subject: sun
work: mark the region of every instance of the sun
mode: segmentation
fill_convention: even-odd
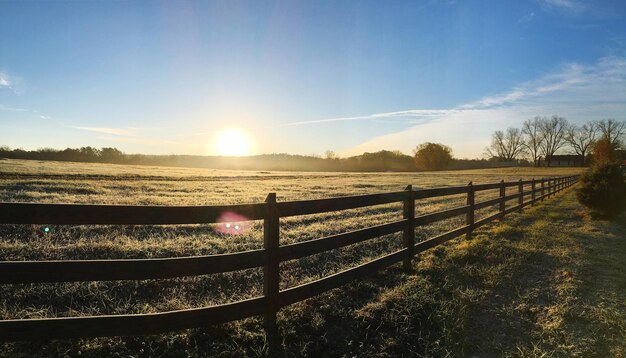
[[[226,129],[218,133],[215,143],[215,148],[218,155],[225,156],[241,156],[250,154],[251,141],[245,133],[237,129]]]

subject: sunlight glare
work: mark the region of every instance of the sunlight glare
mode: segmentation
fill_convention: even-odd
[[[223,156],[241,156],[250,154],[251,141],[246,134],[239,130],[235,129],[229,129],[220,132],[217,136],[215,145],[217,154]]]

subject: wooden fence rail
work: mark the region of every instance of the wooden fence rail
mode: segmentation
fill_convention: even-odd
[[[276,193],[270,193],[264,203],[216,206],[140,206],[0,203],[0,224],[117,225],[151,225],[217,223],[224,213],[234,213],[249,220],[263,220],[264,230],[263,249],[228,254],[174,258],[146,259],[28,261],[0,261],[0,284],[25,284],[29,283],[160,279],[217,273],[261,267],[264,273],[263,296],[231,303],[208,307],[159,313],[55,318],[0,320],[0,341],[77,338],[150,334],[226,322],[263,314],[265,326],[270,329],[276,325],[276,315],[280,308],[320,294],[364,275],[378,271],[400,261],[405,269],[411,270],[414,255],[462,235],[469,237],[476,228],[544,199],[576,183],[578,176],[483,184],[415,190],[410,185],[403,191],[325,199],[285,202],[276,202]],[[279,266],[281,262],[300,258],[391,234],[402,231],[403,249],[312,282],[281,290]],[[307,241],[281,246],[279,240],[280,218],[331,212],[399,202],[403,203],[403,216],[402,220]],[[466,205],[415,217],[415,204],[418,199],[467,194]],[[420,242],[415,243],[415,228],[465,214],[465,225]],[[497,198],[475,202],[475,193],[488,190],[500,190]],[[479,220],[475,219],[476,211],[498,205],[498,210]],[[507,207],[506,203],[517,198],[517,205]],[[518,191],[507,195],[507,187]],[[523,189],[530,184],[530,190]]]

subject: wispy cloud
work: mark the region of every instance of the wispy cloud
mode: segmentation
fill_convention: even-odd
[[[0,88],[4,88],[3,87],[11,89],[11,83],[7,75],[1,72],[0,73]]]
[[[618,57],[606,57],[601,59],[594,65],[583,65],[572,63],[562,65],[560,70],[533,81],[523,83],[504,93],[484,97],[476,101],[464,104],[455,108],[445,109],[414,109],[391,112],[385,112],[359,116],[339,117],[287,123],[283,126],[290,126],[309,125],[333,122],[352,121],[389,120],[399,119],[408,124],[417,124],[448,116],[475,111],[503,107],[543,98],[555,92],[564,91],[586,90],[592,92],[590,87],[594,87],[598,95],[607,96],[599,87],[603,84],[611,83],[615,85],[622,84],[626,81],[626,59]]]
[[[87,131],[99,133],[116,135],[121,136],[135,136],[135,135],[131,129],[112,128],[100,127],[94,127],[74,126],[68,126],[71,128]]]
[[[8,90],[16,94],[20,94],[19,93],[16,87],[16,83],[15,79],[10,76],[5,72],[0,72],[0,90]]]
[[[3,111],[19,113],[23,113],[35,115],[44,120],[48,120],[52,119],[52,117],[42,114],[40,111],[32,109],[16,107],[3,105],[4,104],[0,104],[0,111]]]
[[[475,102],[466,104],[459,107],[466,109],[483,109],[509,105],[532,100],[542,101],[552,95],[563,94],[567,92],[574,94],[583,92],[588,96],[596,97],[601,96],[609,100],[614,95],[605,90],[614,86],[621,87],[626,84],[626,59],[612,56],[601,58],[595,65],[585,65],[574,63],[569,63],[562,65],[560,70],[545,76],[537,80],[524,83],[505,93],[492,96],[485,97]],[[567,101],[567,96],[559,96],[560,100]],[[576,101],[580,99],[588,99],[591,97],[583,98],[575,97]]]
[[[286,123],[284,126],[291,126],[315,124],[333,122],[372,120],[397,120],[399,119],[408,124],[422,122],[426,119],[435,117],[439,117],[452,114],[460,110],[458,109],[413,109],[411,110],[405,110],[401,111],[377,113],[363,116],[341,117],[321,119]]]
[[[563,11],[571,13],[580,13],[587,10],[587,5],[583,2],[579,0],[540,0],[540,3],[543,8],[547,10],[552,10]]]
[[[125,143],[142,144],[152,145],[159,144],[177,144],[175,145],[183,144],[182,142],[156,138],[149,138],[129,136],[100,136],[99,139],[103,139],[108,141]]]
[[[621,57],[605,57],[590,65],[571,63],[562,64],[559,69],[536,80],[523,83],[506,92],[484,97],[476,101],[461,105],[455,108],[441,111],[441,115],[432,117],[426,121],[399,132],[374,138],[353,148],[341,152],[342,156],[383,149],[399,149],[409,153],[416,144],[427,141],[451,144],[459,156],[475,157],[480,156],[484,147],[488,144],[491,133],[497,129],[502,129],[508,126],[519,126],[524,119],[539,115],[560,114],[575,123],[610,117],[626,120],[626,59]],[[402,111],[419,113],[423,110]]]
[[[429,3],[431,4],[435,4],[440,5],[438,4],[450,6],[453,5],[454,5],[458,2],[455,0],[430,0]]]
[[[173,134],[167,134],[160,136],[147,135],[145,133],[161,129],[159,128],[135,127],[116,128],[110,127],[67,126],[71,128],[89,132],[96,133],[94,138],[109,142],[131,144],[145,146],[165,146],[178,149],[186,148],[193,152],[198,152],[199,147],[203,153],[207,143],[196,143],[190,140],[184,140],[186,141],[167,139]],[[101,134],[99,137],[97,134]]]
[[[15,112],[29,112],[38,113],[38,111],[34,110],[29,110],[31,109],[13,107],[0,104],[0,110],[4,111]]]
[[[533,21],[535,17],[535,12],[531,12],[521,17],[518,21],[518,23],[523,24],[527,24]]]

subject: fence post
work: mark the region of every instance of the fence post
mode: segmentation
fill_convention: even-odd
[[[276,327],[276,317],[278,309],[279,279],[279,258],[278,254],[279,244],[279,216],[276,203],[276,193],[269,193],[266,199],[266,211],[264,219],[264,249],[266,253],[266,263],[264,267],[264,284],[263,288],[266,301],[266,311],[264,317],[264,324],[266,329],[271,330]]]
[[[541,181],[541,200],[542,202],[545,198],[545,178],[542,178]]]
[[[558,178],[555,178],[555,194],[559,192],[560,192],[560,178],[556,177]]]
[[[552,178],[548,178],[548,192],[547,196],[549,199],[552,195],[553,191],[552,182]]]
[[[501,180],[500,184],[499,193],[500,200],[499,205],[499,209],[500,215],[499,219],[503,221],[504,215],[506,202],[505,199],[506,192],[506,188],[504,180]]]
[[[523,186],[522,179],[519,179],[518,189],[519,195],[518,200],[519,208],[519,212],[522,212],[523,204],[523,199],[524,201],[523,194]]]
[[[474,227],[474,215],[475,197],[475,193],[473,188],[473,184],[471,181],[468,183],[467,204],[469,207],[466,216],[466,225],[470,225],[469,231],[466,235],[467,240],[472,240],[472,234]]]
[[[406,226],[403,232],[403,238],[404,244],[407,249],[407,256],[403,262],[403,267],[406,271],[410,271],[412,267],[412,259],[414,254],[415,236],[414,220],[415,216],[415,202],[413,193],[412,189],[412,185],[408,185],[404,190],[407,191],[408,197],[404,200],[403,207],[403,218],[407,220]]]
[[[536,183],[534,178],[532,178],[531,185],[531,191],[532,189],[531,195],[532,203],[533,207],[535,205],[536,197],[536,192],[535,194],[536,187]]]

